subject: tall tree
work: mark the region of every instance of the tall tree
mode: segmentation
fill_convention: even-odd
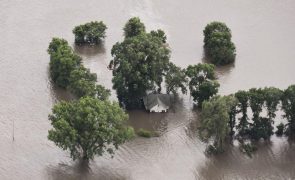
[[[54,106],[52,113],[49,118],[54,129],[49,130],[48,139],[54,142],[56,145],[64,150],[69,150],[70,154],[73,159],[82,158],[86,160],[93,159],[95,155],[101,156],[107,152],[114,155],[114,149],[118,149],[119,145],[123,143],[134,135],[133,129],[125,126],[125,122],[129,116],[119,107],[118,103],[112,103],[108,101],[101,101],[94,98],[86,97],[79,100],[80,101],[68,102],[62,102]]]
[[[186,94],[187,90],[186,86],[187,84],[187,80],[185,72],[185,69],[180,69],[182,68],[178,67],[172,63],[169,63],[169,68],[165,76],[166,90],[168,94],[171,92],[174,94],[176,94],[178,89],[180,88],[183,94]]]
[[[201,119],[200,134],[203,139],[207,141],[211,138],[213,138],[213,145],[216,151],[221,153],[224,149],[224,143],[226,139],[229,135],[230,133],[230,129],[228,125],[230,120],[230,114],[232,110],[232,108],[236,106],[237,102],[236,98],[233,96],[216,96],[208,100],[203,102],[202,107]]]
[[[291,137],[295,137],[295,85],[290,85],[284,92],[282,96],[282,109],[284,112],[284,116],[288,121],[286,132],[286,134],[290,136]]]
[[[249,104],[248,102],[249,96],[248,98],[248,93],[249,92],[240,90],[236,94],[235,92],[235,97],[236,97],[239,103],[238,104],[238,111],[242,113],[242,115],[239,119],[239,124],[237,126],[238,132],[239,130],[239,135],[243,136],[247,134],[249,129],[248,117],[247,112]]]
[[[204,100],[207,100],[218,92],[219,84],[215,79],[215,75],[214,70],[215,66],[212,64],[208,64],[204,63],[204,64],[199,63],[199,64],[193,66],[189,65],[186,70],[186,74],[189,78],[189,87],[191,96],[193,96],[194,101],[196,101],[199,107],[201,107]]]
[[[113,70],[113,88],[116,89],[119,101],[124,103],[127,108],[137,108],[141,106],[141,98],[146,95],[146,92],[158,89],[161,90],[161,84],[164,76],[169,67],[170,50],[165,46],[160,38],[147,34],[143,33],[134,37],[126,38],[122,43],[116,43],[113,47],[111,53],[114,58],[110,63],[109,68]]]

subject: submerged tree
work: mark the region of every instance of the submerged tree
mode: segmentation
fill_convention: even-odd
[[[183,94],[186,94],[187,92],[187,87],[186,89],[187,82],[186,73],[185,75],[185,70],[178,67],[172,63],[170,63],[169,66],[169,68],[165,76],[166,90],[168,94],[171,92],[174,94],[176,94],[178,89],[180,88]]]
[[[74,53],[71,47],[69,47],[67,41],[63,39],[53,38],[50,44],[48,50],[49,55],[50,53],[50,61],[49,66],[51,79],[59,86],[65,88],[69,85],[69,81],[70,73],[79,66],[80,66],[81,62],[81,57],[80,57]]]
[[[207,100],[218,92],[219,84],[215,79],[214,69],[214,65],[205,63],[203,64],[199,63],[199,64],[193,66],[189,65],[186,70],[186,74],[189,78],[189,87],[191,95],[192,97],[193,95],[193,100],[197,102],[198,106],[201,107],[204,100]]]
[[[260,113],[262,112],[263,108],[266,98],[266,90],[253,88],[249,90],[249,102],[251,110],[252,110],[253,116],[252,120],[253,122],[251,125],[250,134],[251,138],[258,140],[261,138],[265,139],[269,139],[269,138],[273,133],[273,129],[272,125],[273,123],[272,119],[264,117],[260,117]],[[267,96],[271,95],[269,91],[268,90]],[[267,108],[271,110],[271,107]],[[273,115],[274,114],[270,115],[273,116]]]
[[[105,31],[107,28],[105,24],[101,21],[100,22],[94,21],[81,25],[77,26],[73,29],[73,32],[75,36],[75,43],[79,44],[84,43],[95,44],[99,44],[105,36]]]
[[[247,111],[249,105],[248,102],[248,93],[245,91],[244,91],[241,90],[236,93],[235,92],[235,97],[236,97],[239,103],[238,104],[238,108],[240,113],[241,111],[242,115],[239,119],[239,124],[237,126],[238,131],[240,136],[243,136],[247,134],[249,130],[249,127]]]
[[[284,112],[284,116],[288,121],[287,125],[286,134],[290,136],[290,137],[294,137],[295,133],[295,85],[290,85],[284,92],[282,96],[282,109]]]
[[[148,91],[152,91],[157,89],[159,92],[161,89],[161,84],[164,76],[169,67],[170,50],[164,45],[161,38],[156,37],[149,34],[142,33],[140,34],[126,39],[120,43],[116,43],[113,47],[111,53],[114,58],[110,63],[109,68],[113,70],[113,87],[117,92],[118,97],[120,102],[124,103],[127,108],[137,108],[141,106],[141,98],[145,96]]]
[[[235,107],[237,103],[237,99],[233,96],[227,96],[219,97],[221,96],[216,96],[208,100],[203,102],[202,107],[200,130],[200,134],[203,139],[203,140],[207,141],[211,139],[213,139],[213,145],[214,149],[216,152],[220,152],[224,151],[224,143],[226,139],[230,134],[230,129],[228,125],[230,121],[230,114],[232,111],[233,107]]]
[[[204,45],[205,51],[212,63],[216,65],[225,65],[234,62],[236,54],[236,50],[234,45],[231,40],[231,32],[229,28],[223,23],[219,22],[212,22],[206,26],[203,32],[204,32]]]
[[[123,143],[134,135],[133,129],[125,126],[125,122],[129,116],[119,107],[118,103],[112,103],[108,101],[101,101],[94,98],[86,97],[79,100],[80,101],[68,102],[62,102],[54,106],[52,113],[49,118],[53,127],[49,132],[48,139],[54,142],[56,145],[64,150],[69,150],[71,156],[74,160],[78,158],[83,158],[84,160],[93,159],[95,155],[101,156],[107,152],[112,155],[119,145]]]
[[[79,98],[83,97],[84,96],[89,96],[98,98],[102,100],[106,100],[110,95],[110,91],[102,86],[100,85],[96,85],[97,78],[96,74],[92,73],[90,73],[90,70],[82,66],[71,72],[69,80],[70,81],[69,86],[70,91],[74,94]]]
[[[125,38],[133,37],[139,35],[143,33],[145,33],[145,26],[140,20],[138,17],[134,17],[130,19],[129,19],[127,23],[125,24],[124,31]]]

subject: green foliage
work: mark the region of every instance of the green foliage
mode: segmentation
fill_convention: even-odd
[[[243,136],[246,135],[249,129],[249,125],[248,120],[249,119],[247,113],[247,109],[249,105],[248,102],[249,96],[248,98],[248,93],[245,91],[237,91],[239,92],[235,93],[235,97],[236,97],[239,103],[238,104],[239,112],[243,113],[242,114],[242,117],[239,118],[239,123],[237,127],[237,128],[239,131],[239,135]]]
[[[166,90],[168,94],[171,92],[174,94],[176,94],[178,89],[180,88],[183,94],[186,94],[187,92],[187,87],[186,89],[187,82],[186,73],[185,75],[185,70],[178,67],[172,63],[169,63],[169,68],[166,74],[165,78],[166,86]]]
[[[128,38],[140,35],[141,34],[145,33],[145,26],[140,20],[138,17],[134,17],[130,19],[129,19],[127,23],[125,24],[124,31],[125,38]]]
[[[259,140],[261,138],[263,138],[265,140],[269,139],[272,134],[273,136],[273,130],[272,123],[268,118],[260,117],[256,119],[255,120],[253,124],[251,124],[251,128],[249,134],[252,139]]]
[[[163,43],[166,43],[167,39],[167,36],[166,36],[164,31],[160,29],[156,31],[152,31],[149,33],[153,36],[161,39]]]
[[[201,122],[200,131],[199,131],[201,136],[203,140],[207,141],[211,138],[213,138],[214,142],[214,148],[216,148],[217,152],[222,152],[224,149],[224,143],[230,132],[230,128],[229,128],[228,124],[230,120],[230,115],[229,115],[232,110],[232,107],[236,106],[237,102],[236,98],[232,96],[227,96],[219,97],[221,96],[216,96],[208,100],[203,102],[202,107]]]
[[[204,32],[204,46],[206,54],[210,59],[213,64],[220,65],[225,65],[234,62],[236,54],[236,50],[235,46],[231,41],[231,32],[229,28],[223,23],[219,22],[212,22],[206,26],[203,32]]]
[[[142,137],[149,138],[153,137],[157,137],[160,135],[154,132],[152,132],[141,128],[137,131],[137,135]]]
[[[73,94],[79,98],[85,96],[89,96],[98,98],[102,100],[106,100],[110,95],[110,90],[106,89],[100,85],[96,85],[96,81],[97,79],[96,74],[90,73],[90,70],[84,67],[81,63],[81,57],[75,54],[72,49],[68,44],[66,40],[57,38],[53,38],[47,50],[50,55],[50,75],[52,80],[60,87],[64,88],[68,88]]]
[[[199,107],[201,106],[203,101],[207,100],[218,92],[219,84],[217,81],[214,81],[215,77],[214,70],[215,66],[211,64],[205,64],[207,63],[202,64],[200,63],[194,66],[190,65],[189,65],[186,70],[186,74],[189,78],[189,86],[190,92],[195,102],[196,100]]]
[[[118,97],[120,102],[124,103],[127,108],[137,108],[141,106],[141,98],[145,96],[147,90],[155,90],[157,87],[160,92],[164,74],[168,70],[169,66],[170,51],[163,43],[159,38],[155,38],[149,34],[141,34],[133,37],[127,38],[121,43],[116,43],[113,47],[111,53],[114,58],[111,62],[109,66],[113,71],[113,87],[117,92]]]
[[[71,48],[67,44],[69,43],[63,39],[53,38],[53,39],[50,44],[48,50],[49,55],[50,53],[50,61],[49,66],[51,79],[59,86],[65,88],[69,85],[69,81],[70,73],[81,64],[81,59],[78,55],[74,54]]]
[[[285,129],[285,125],[282,123],[281,123],[275,127],[277,127],[276,135],[281,136],[283,135]]]
[[[110,90],[106,89],[102,86],[100,85],[96,85],[97,78],[96,74],[92,73],[90,73],[90,70],[82,66],[80,66],[80,67],[72,71],[70,75],[70,82],[68,87],[70,91],[74,94],[79,98],[86,96],[96,97],[97,98],[101,100],[107,100],[110,95]]]
[[[78,158],[89,159],[93,159],[95,155],[101,156],[106,152],[113,154],[115,149],[118,149],[118,146],[135,135],[133,129],[125,126],[125,122],[129,116],[119,107],[118,103],[112,103],[108,101],[101,101],[94,98],[86,97],[79,100],[80,101],[68,102],[62,102],[54,106],[51,114],[49,118],[53,127],[49,132],[48,139],[54,142],[56,145],[64,150],[69,150],[71,156],[74,160]]]
[[[83,43],[94,44],[99,44],[104,37],[105,39],[105,31],[107,28],[105,24],[101,21],[100,22],[94,21],[81,25],[77,26],[73,29],[73,32],[75,36],[75,43],[79,44]]]
[[[265,88],[263,89],[264,93],[265,103],[267,110],[268,118],[272,121],[276,116],[275,112],[277,111],[277,107],[281,100],[283,92],[280,89],[272,87],[268,87],[270,88]]]
[[[288,121],[286,132],[289,136],[294,136],[295,134],[295,85],[290,85],[284,92],[282,96],[282,109],[284,112],[284,116]]]

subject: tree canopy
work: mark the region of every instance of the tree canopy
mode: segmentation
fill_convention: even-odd
[[[213,64],[218,65],[225,65],[234,62],[236,54],[236,49],[234,44],[232,43],[231,38],[232,37],[230,29],[223,23],[219,22],[212,22],[206,26],[203,32],[204,34],[204,46],[206,54]]]
[[[217,153],[218,152],[222,152],[224,149],[224,143],[226,139],[229,135],[230,133],[230,129],[228,125],[230,121],[230,114],[232,110],[236,105],[237,103],[237,99],[233,96],[216,96],[212,98],[203,102],[202,107],[201,119],[200,134],[203,140],[207,141],[213,138],[213,146]]]
[[[69,90],[79,98],[85,96],[97,97],[98,98],[102,100],[106,100],[110,95],[110,90],[107,89],[100,85],[96,85],[97,78],[96,74],[90,72],[90,70],[82,66],[71,72],[70,77]]]
[[[191,96],[193,96],[193,100],[197,102],[198,106],[201,107],[204,100],[207,100],[218,92],[219,84],[215,79],[215,75],[214,70],[215,66],[212,64],[203,63],[205,64],[198,63],[200,64],[194,65],[189,65],[186,70],[186,75],[188,76],[189,80],[189,87]]]
[[[113,88],[116,89],[119,100],[124,103],[127,107],[131,108],[135,108],[141,105],[141,97],[145,96],[147,91],[158,90],[160,91],[164,73],[168,70],[170,54],[170,50],[165,46],[163,44],[161,39],[152,35],[143,33],[137,36],[125,39],[122,43],[116,43],[113,47],[111,53],[114,58],[111,62],[109,66],[113,71]]]
[[[123,31],[124,29],[124,34],[125,38],[127,38],[137,36],[141,34],[146,32],[145,27],[145,25],[141,22],[139,17],[132,17],[134,18],[130,18],[127,23],[126,23],[124,28]]]
[[[73,30],[73,32],[75,36],[75,43],[80,44],[84,43],[93,44],[99,44],[105,36],[105,31],[107,28],[105,24],[101,21],[100,22],[96,21],[92,21],[90,22],[82,25],[76,26]]]
[[[295,85],[291,85],[283,92],[282,99],[282,109],[284,112],[284,116],[288,121],[286,132],[290,137],[294,137],[295,135]]]
[[[68,46],[68,45],[67,41],[63,39],[53,38],[50,44],[49,45],[48,52],[50,55],[50,61],[49,66],[51,79],[59,86],[65,88],[69,85],[69,81],[70,73],[75,69],[81,64],[81,59],[78,55],[74,54],[72,48]]]
[[[101,156],[107,152],[114,155],[114,149],[118,149],[118,146],[135,135],[133,129],[125,126],[125,122],[129,116],[119,107],[117,103],[106,101],[102,101],[95,98],[85,97],[77,101],[69,102],[61,102],[53,107],[52,112],[49,116],[53,129],[49,130],[48,139],[54,142],[56,145],[64,150],[70,151],[70,155],[74,160],[78,158],[89,159],[93,159],[95,155]]]

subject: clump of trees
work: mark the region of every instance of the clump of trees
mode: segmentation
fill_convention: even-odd
[[[54,142],[56,145],[64,150],[69,150],[72,158],[74,159],[81,158],[85,160],[93,159],[95,155],[102,155],[106,152],[113,154],[115,149],[118,149],[118,146],[135,135],[132,128],[125,126],[128,116],[118,105],[107,100],[110,95],[110,91],[101,85],[96,84],[97,78],[96,74],[90,72],[90,70],[84,67],[81,62],[81,57],[75,54],[65,39],[53,38],[47,50],[50,55],[50,75],[54,83],[55,83],[60,87],[68,89],[79,99],[72,102],[63,102],[59,103],[53,107],[52,112],[49,116],[53,129],[49,130],[48,139]]]
[[[52,110],[52,114],[49,115],[49,119],[53,127],[49,132],[48,139],[54,142],[56,145],[64,150],[70,150],[70,156],[74,159],[81,158],[85,160],[93,159],[95,155],[102,156],[106,151],[112,155],[113,155],[115,149],[118,149],[118,146],[123,143],[134,135],[133,129],[125,126],[125,122],[128,118],[128,115],[121,109],[117,103],[112,103],[108,101],[102,101],[98,99],[89,97],[85,97],[73,102],[62,102],[54,106]]]
[[[113,47],[111,51],[113,58],[108,67],[113,71],[113,87],[117,93],[119,101],[126,106],[126,108],[130,109],[142,107],[142,99],[147,93],[152,91],[161,93],[162,87],[162,83],[165,77],[167,77],[166,81],[167,93],[176,92],[178,88],[181,88],[184,93],[186,92],[185,84],[186,82],[186,78],[183,70],[170,62],[170,51],[166,44],[166,37],[164,31],[161,30],[153,31],[149,33],[145,32],[145,27],[143,23],[141,23],[139,18],[135,17],[130,19],[125,25],[124,30],[125,38],[123,42],[117,42]]]
[[[213,146],[210,146],[210,150],[214,149],[218,152],[224,151],[224,141],[228,138],[236,137],[242,142],[247,139],[256,141],[262,139],[267,140],[274,134],[273,129],[274,120],[279,106],[284,113],[284,117],[289,121],[285,126],[282,122],[277,127],[276,135],[281,135],[284,133],[290,137],[294,137],[295,131],[294,127],[295,123],[294,119],[295,105],[295,85],[291,85],[287,89],[283,91],[277,88],[272,87],[260,88],[253,88],[247,91],[239,91],[233,95],[220,97],[219,95],[203,102],[201,120],[200,133],[203,138],[207,140],[213,140]],[[266,113],[262,113],[264,109]]]
[[[204,46],[205,52],[208,57],[213,64],[218,65],[225,65],[234,62],[236,54],[236,49],[234,44],[231,40],[232,35],[231,34],[231,30],[227,27],[225,23],[219,22],[212,22],[206,26],[203,32],[204,34]]]
[[[92,21],[90,22],[82,25],[76,26],[73,30],[73,32],[75,36],[75,43],[78,44],[85,44],[83,43],[92,44],[99,44],[105,37],[105,32],[107,28],[105,24],[101,21],[100,22],[96,21]]]
[[[53,38],[49,45],[48,50],[47,50],[50,56],[50,64],[49,62],[50,70],[50,75],[52,80],[57,86],[68,89],[78,98],[85,96],[89,96],[99,98],[103,100],[107,99],[110,94],[110,90],[107,89],[100,85],[96,85],[97,78],[96,74],[90,72],[90,70],[84,67],[81,62],[82,58],[73,52],[72,48],[68,44],[66,40],[58,38]]]

